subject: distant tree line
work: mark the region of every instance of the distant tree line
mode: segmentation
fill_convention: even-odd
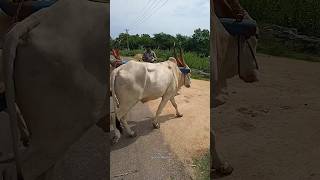
[[[253,1],[251,0],[240,0],[240,1],[244,8],[248,11],[250,15],[254,18],[260,23],[266,23],[275,24],[286,27],[297,28],[299,32],[308,35],[320,37],[320,19],[319,21],[320,13],[320,0],[258,0]]]
[[[154,48],[152,49],[170,50],[173,46],[174,41],[177,46],[181,46],[184,51],[194,52],[201,56],[209,56],[209,39],[210,33],[209,35],[209,30],[205,29],[201,30],[202,29],[196,29],[191,37],[178,34],[175,36],[169,35],[171,34],[161,33],[153,34],[152,38],[149,34],[140,34],[132,35],[124,33],[119,34],[119,36],[114,39],[110,38],[110,44],[112,48],[127,49],[127,38],[128,40],[130,49],[141,49],[147,46]]]

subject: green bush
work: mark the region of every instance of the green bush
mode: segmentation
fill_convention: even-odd
[[[194,52],[185,52],[184,54],[184,58],[188,66],[192,69],[199,70],[199,71],[194,71],[192,71],[192,78],[197,79],[205,80],[209,80],[210,78],[208,74],[210,73],[210,66],[209,57],[199,57],[201,56]],[[154,50],[158,58],[158,62],[166,61],[169,57],[173,57],[173,51],[155,49],[157,50]],[[136,55],[137,54],[143,54],[144,50],[142,49],[137,49],[133,50],[121,50],[121,56],[127,56],[132,57]],[[205,73],[202,73],[198,72],[201,71]]]
[[[240,0],[243,7],[248,11],[250,15],[260,23],[269,23],[287,27],[296,28],[303,34],[320,37],[320,23],[319,19],[320,15],[320,0],[254,0],[256,1],[248,0]]]
[[[184,58],[188,66],[193,69],[197,69],[205,72],[208,73],[210,72],[210,64],[209,59],[208,57],[204,58],[196,54],[198,53],[190,52],[185,52],[184,54]],[[173,57],[173,51],[165,50],[161,50],[155,49],[157,50],[154,50],[158,58],[158,61],[163,61],[168,60],[169,57]],[[140,49],[136,49],[138,50],[121,50],[121,55],[124,56],[129,56],[133,57],[135,55],[139,53],[143,54],[144,50]]]

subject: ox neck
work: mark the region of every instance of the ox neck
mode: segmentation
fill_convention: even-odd
[[[178,89],[180,89],[185,83],[185,74],[184,74],[180,72],[179,74],[178,72]]]

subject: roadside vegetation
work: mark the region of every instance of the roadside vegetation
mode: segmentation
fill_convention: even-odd
[[[320,13],[320,4],[318,0],[278,0],[274,1],[266,0],[258,0],[254,1],[248,0],[240,0],[241,4],[258,23],[260,30],[260,38],[258,44],[257,52],[271,55],[316,62],[320,62],[320,23],[319,19]],[[298,35],[305,35],[318,41],[318,43],[308,43],[308,38],[295,40],[286,30],[282,33],[282,38],[275,36],[270,36],[261,30],[266,26],[271,24],[288,28],[292,28],[296,30]],[[313,49],[313,53],[309,51]]]
[[[155,34],[151,36],[147,34],[135,35],[130,35],[123,33],[117,37],[111,40],[110,44],[112,48],[117,48],[121,50],[121,55],[133,57],[137,54],[143,54],[145,46],[151,46],[155,52],[158,58],[158,62],[165,61],[170,57],[174,57],[173,48],[173,44],[176,43],[176,52],[179,56],[179,47],[183,48],[184,54],[184,58],[187,64],[192,70],[192,78],[196,79],[209,80],[210,71],[209,52],[209,31],[205,29],[203,30],[197,28],[192,36],[185,36],[178,34],[174,36],[168,34],[162,33]]]
[[[296,28],[301,33],[310,36],[315,36],[320,37],[320,23],[319,19],[320,15],[320,2],[317,0],[276,0],[272,1],[268,0],[254,0],[256,1],[248,0],[240,0],[243,7],[248,11],[250,15],[260,23],[265,23],[274,24],[286,27],[292,28]]]
[[[210,155],[209,150],[207,153],[201,156],[196,158],[193,160],[196,170],[196,180],[209,180],[210,178]]]

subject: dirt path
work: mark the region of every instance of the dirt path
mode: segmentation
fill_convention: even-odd
[[[258,59],[261,67],[261,73],[260,82],[253,84],[245,84],[236,78],[229,81],[229,90],[230,96],[228,102],[220,108],[214,113],[218,116],[217,127],[217,145],[223,156],[226,159],[234,166],[235,170],[233,174],[221,179],[230,180],[281,180],[285,179],[302,180],[313,180],[320,179],[320,160],[319,162],[320,143],[320,63],[315,63],[268,56],[264,55],[259,55]]]
[[[149,102],[145,104],[138,104],[129,115],[132,127],[138,132],[138,137],[132,139],[126,136],[121,138],[119,144],[112,147],[111,156],[111,179],[189,179],[194,175],[191,168],[192,162],[192,158],[207,151],[209,146],[209,82],[205,81],[193,80],[191,89],[183,88],[180,95],[176,96],[176,101],[180,110],[184,115],[182,118],[175,118],[175,111],[170,103],[167,104],[160,118],[161,125],[161,129],[153,129],[150,119],[155,113],[159,100]],[[120,175],[124,176],[118,177]]]

